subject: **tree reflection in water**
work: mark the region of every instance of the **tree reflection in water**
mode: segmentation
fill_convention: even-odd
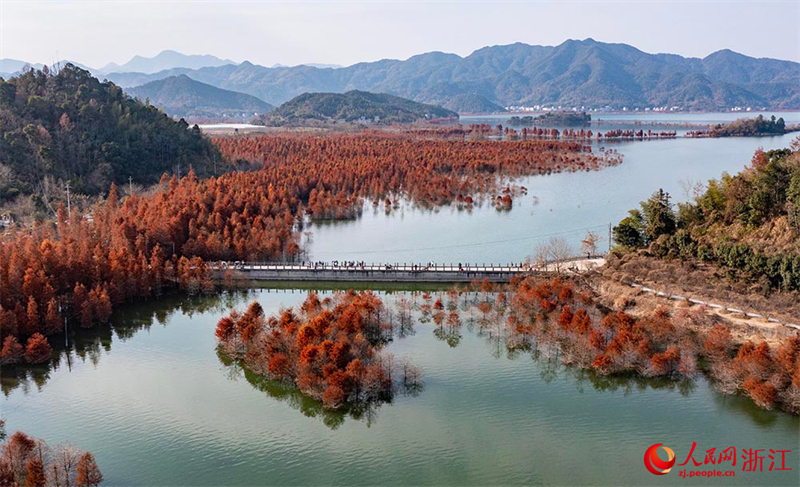
[[[458,347],[463,340],[462,327],[484,339],[490,354],[497,359],[517,360],[528,355],[537,365],[540,376],[546,384],[558,379],[574,381],[577,392],[583,394],[589,385],[594,392],[621,393],[625,396],[646,390],[675,391],[686,398],[697,390],[699,380],[707,380],[702,374],[697,379],[656,377],[646,377],[633,373],[623,373],[604,375],[593,370],[561,363],[557,346],[546,343],[538,346],[533,337],[517,334],[507,321],[508,297],[502,292],[477,291],[473,289],[459,292],[407,292],[393,302],[387,300],[387,309],[394,303],[395,309],[390,313],[393,325],[398,331],[409,325],[413,334],[414,324],[432,324],[434,336],[452,348]],[[271,381],[251,373],[254,379],[250,382],[260,390],[264,390],[276,398],[291,397],[294,404],[307,415],[321,416],[326,424],[341,424],[346,415],[367,421],[368,425],[378,418],[376,408],[336,413],[323,409],[321,404],[303,395],[293,386]],[[718,404],[727,409],[734,409],[747,415],[757,424],[768,425],[777,421],[778,415],[760,408],[748,398],[738,395],[725,395],[714,391],[711,395]],[[423,390],[421,386],[418,390],[404,388],[403,393],[417,395]],[[270,383],[269,389],[255,384]],[[327,416],[337,416],[341,422],[337,422]]]
[[[573,380],[579,393],[584,393],[588,385],[594,391],[629,394],[646,389],[676,391],[685,397],[694,393],[700,380],[648,378],[633,374],[605,375],[559,362],[558,349],[545,345],[537,346],[534,340],[510,334],[504,319],[506,297],[500,293],[478,291],[460,292],[455,309],[448,301],[452,293],[432,291],[401,291],[386,300],[397,337],[411,336],[417,332],[416,324],[433,325],[433,336],[454,348],[461,344],[464,329],[484,339],[489,353],[497,359],[518,360],[528,355],[536,362],[541,378],[548,383],[558,379]],[[32,366],[3,366],[0,370],[0,388],[6,396],[19,387],[26,393],[33,387],[40,391],[50,378],[52,372],[63,367],[71,368],[75,362],[88,362],[98,366],[104,353],[110,353],[114,339],[124,342],[142,330],[149,330],[155,323],[165,326],[175,313],[190,316],[211,312],[223,313],[253,298],[258,290],[226,291],[210,296],[174,296],[121,307],[115,311],[110,326],[91,329],[74,328],[70,331],[68,343],[54,342],[53,360],[49,364]],[[231,380],[238,380],[244,377],[251,386],[273,398],[285,402],[309,417],[319,417],[326,426],[335,429],[342,425],[346,417],[372,425],[378,418],[379,404],[361,405],[338,411],[324,409],[321,403],[304,395],[293,385],[271,380],[247,370],[217,354]],[[743,413],[759,425],[768,426],[779,419],[774,412],[761,409],[748,398],[738,395],[725,395],[716,392],[710,395],[719,407]],[[415,395],[424,391],[423,384],[413,387],[399,387],[397,393]],[[435,303],[439,299],[442,303],[438,317]],[[459,314],[448,320],[448,314]]]
[[[273,397],[289,399],[289,403],[311,416],[321,416],[326,425],[337,428],[344,417],[322,413],[328,410],[342,410],[355,419],[365,418],[370,425],[378,406],[392,400],[397,392],[416,395],[422,391],[422,371],[406,357],[397,360],[385,351],[385,345],[396,339],[414,335],[413,306],[405,295],[383,300],[371,291],[363,292],[347,291],[322,298],[312,291],[301,305],[279,310],[275,315],[267,316],[260,304],[254,300],[244,312],[233,310],[219,321],[215,333],[219,342],[218,354],[230,377],[237,380],[244,375],[252,385]],[[332,400],[329,394],[332,390],[340,395]],[[286,387],[291,387],[295,391],[287,395]],[[296,399],[295,393],[303,396],[303,400]],[[268,380],[257,380],[257,376],[263,376]]]
[[[364,421],[370,427],[377,419],[377,413],[382,403],[364,403],[334,410],[324,408],[322,403],[304,394],[293,384],[271,379],[253,372],[242,365],[240,361],[232,360],[218,347],[217,356],[225,368],[225,372],[230,380],[237,381],[243,378],[255,389],[266,394],[271,398],[287,404],[293,409],[300,411],[306,417],[319,419],[330,429],[335,430],[340,427],[348,416],[355,420]]]
[[[179,314],[191,317],[197,314],[227,310],[253,295],[255,291],[239,290],[199,296],[175,295],[134,304],[122,305],[116,309],[108,326],[97,326],[88,329],[79,327],[70,328],[68,334],[59,341],[52,336],[50,340],[53,347],[52,360],[46,364],[32,365],[22,364],[0,366],[0,388],[6,397],[14,390],[21,387],[26,395],[32,386],[40,391],[50,378],[52,372],[63,367],[70,369],[77,362],[88,362],[95,366],[99,364],[103,353],[110,353],[114,340],[125,342],[140,331],[149,329],[155,324],[166,326],[172,315]]]

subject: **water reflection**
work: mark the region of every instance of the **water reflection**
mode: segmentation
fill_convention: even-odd
[[[172,316],[177,314],[190,317],[216,311],[228,310],[254,294],[252,290],[235,290],[212,295],[193,296],[175,295],[131,305],[120,306],[113,315],[109,326],[97,326],[88,329],[75,326],[71,327],[61,340],[50,336],[50,341],[53,348],[51,363],[32,365],[23,364],[5,365],[0,368],[0,389],[7,398],[14,389],[21,387],[26,394],[33,387],[40,391],[50,378],[52,372],[64,367],[70,370],[75,362],[88,362],[95,366],[99,365],[103,354],[111,353],[113,341],[125,342],[141,331],[148,331],[155,323],[165,327]]]
[[[319,417],[326,426],[336,430],[344,421],[345,416],[365,421],[369,427],[377,418],[377,411],[382,404],[391,403],[396,393],[418,396],[424,388],[421,370],[406,357],[398,359],[385,352],[385,346],[396,339],[402,339],[415,335],[412,302],[405,294],[377,301],[373,293],[340,292],[320,298],[317,293],[310,293],[302,305],[272,313],[264,313],[258,304],[258,314],[251,314],[255,301],[242,316],[231,311],[232,328],[245,327],[240,323],[249,321],[258,330],[246,339],[231,334],[216,347],[217,355],[229,380],[237,381],[244,377],[253,387],[273,398],[285,401],[308,417]],[[297,361],[286,368],[296,370],[275,375],[268,372],[264,362],[271,362],[278,353]],[[333,412],[328,406],[332,403],[324,397],[334,386],[344,398],[334,403]],[[316,385],[307,386],[313,379],[326,391],[318,397],[313,392]],[[293,349],[285,342],[298,343],[305,336],[306,344]],[[304,359],[309,348],[313,354],[311,359]],[[310,330],[310,335],[301,333]]]
[[[335,410],[324,408],[322,403],[304,394],[295,386],[281,381],[273,380],[253,372],[239,362],[228,357],[218,348],[217,356],[224,367],[228,378],[233,381],[245,380],[255,389],[264,393],[271,398],[287,404],[307,417],[320,419],[324,425],[333,430],[338,429],[345,421],[348,416],[353,420],[362,421],[369,427],[377,420],[378,412],[382,403],[366,403]],[[392,403],[390,399],[387,403]]]
[[[588,230],[604,233],[608,224],[615,224],[655,190],[662,188],[677,199],[683,195],[680,180],[704,181],[721,178],[723,172],[736,173],[747,164],[758,146],[766,150],[790,146],[797,133],[781,136],[752,138],[658,140],[654,141],[601,143],[603,147],[613,147],[623,155],[624,163],[594,172],[569,172],[520,178],[512,182],[528,189],[528,196],[514,198],[512,211],[498,212],[490,204],[476,203],[469,214],[450,204],[430,211],[412,202],[404,201],[386,217],[383,207],[376,211],[366,209],[359,220],[310,226],[314,238],[308,248],[312,260],[363,260],[369,262],[435,262],[445,263],[470,262],[519,262],[531,254],[537,243],[556,233],[565,238],[576,253]],[[595,143],[592,150],[600,151]]]
[[[559,359],[558,350],[549,345],[539,346],[531,339],[520,340],[516,334],[510,333],[504,322],[505,297],[497,293],[465,291],[456,293],[453,289],[431,293],[418,291],[384,296],[390,322],[397,336],[403,337],[415,334],[417,325],[433,324],[432,335],[452,348],[457,348],[464,338],[463,329],[483,339],[488,353],[496,359],[517,360],[530,356],[543,382],[550,383],[559,380],[572,382],[580,395],[589,391],[617,394],[621,393],[623,397],[649,390],[676,392],[684,398],[696,393],[700,386],[711,387],[704,375],[694,379],[681,378],[645,377],[635,374],[602,375],[593,370],[562,363]],[[324,410],[321,403],[302,394],[294,386],[264,378],[220,356],[220,360],[225,364],[234,381],[244,376],[252,386],[278,400],[286,401],[309,417],[319,417],[329,428],[336,429],[343,423],[346,416],[366,422],[369,427],[376,420],[379,407],[370,406],[343,411]],[[756,424],[767,426],[775,423],[781,415],[760,408],[747,397],[726,395],[713,391],[711,395],[718,407],[748,416]],[[423,391],[424,385],[413,386],[405,385],[400,393],[416,396]],[[481,311],[480,303],[494,302],[492,312]]]
[[[606,375],[560,363],[558,351],[546,346],[539,346],[532,340],[518,341],[508,332],[499,312],[481,312],[480,303],[492,300],[496,303],[498,294],[481,292],[453,292],[422,290],[408,291],[391,288],[376,291],[387,305],[388,318],[396,338],[412,337],[421,332],[429,333],[452,349],[462,345],[466,332],[482,339],[487,354],[498,360],[522,360],[529,356],[543,382],[567,381],[574,384],[577,392],[583,394],[589,391],[627,395],[648,390],[676,392],[685,397],[695,394],[699,388],[711,388],[703,375],[694,380],[641,377],[637,375]],[[155,325],[166,326],[175,315],[204,318],[210,314],[223,314],[257,297],[259,293],[276,291],[264,289],[250,289],[223,292],[212,296],[173,296],[119,308],[113,317],[110,327],[90,329],[77,328],[70,331],[68,343],[56,343],[52,362],[46,365],[26,366],[3,366],[0,370],[0,387],[7,398],[18,387],[25,395],[33,390],[42,391],[54,371],[64,368],[70,370],[78,362],[101,366],[103,355],[111,353],[113,342],[125,342],[141,331],[148,331]],[[340,427],[347,417],[370,426],[376,422],[381,404],[367,404],[336,411],[323,408],[322,403],[304,395],[293,385],[271,380],[250,371],[219,353],[218,358],[228,379],[235,381],[243,379],[253,388],[301,412],[304,416],[316,418],[332,430]],[[728,411],[747,418],[758,426],[768,427],[777,423],[786,414],[761,409],[747,397],[726,395],[713,391],[708,394],[718,409]],[[424,392],[424,383],[404,384],[400,377],[396,394],[416,396]],[[402,369],[403,359],[397,359],[396,370]],[[307,291],[299,290],[298,295],[304,295]]]

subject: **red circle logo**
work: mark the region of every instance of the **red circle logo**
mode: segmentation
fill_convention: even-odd
[[[663,475],[668,473],[671,469],[675,462],[675,455],[673,450],[660,444],[654,444],[646,450],[644,457],[644,463],[649,472],[655,475]],[[656,454],[659,447],[666,451],[668,458],[667,462],[663,460]]]

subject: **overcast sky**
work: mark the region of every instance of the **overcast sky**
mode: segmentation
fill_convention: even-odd
[[[626,43],[648,52],[667,52],[700,58],[724,47],[752,56],[800,61],[800,1],[609,1],[427,2],[334,2],[204,1],[196,0],[148,1],[82,0],[74,1],[0,0],[0,57],[51,63],[57,56],[98,68],[109,62],[125,63],[134,55],[152,56],[167,48],[190,54],[205,54],[270,66],[274,64],[328,63],[346,65],[385,58],[404,59],[423,52],[442,51],[465,55],[484,46],[518,42],[554,46],[570,38]]]

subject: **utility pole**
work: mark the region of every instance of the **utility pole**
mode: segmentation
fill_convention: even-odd
[[[610,222],[608,225],[608,254],[610,254],[611,247],[612,241],[612,225]]]
[[[68,217],[71,221],[71,212],[70,193],[70,184],[68,181],[66,184],[67,199],[68,207]]]
[[[129,176],[129,196],[132,196],[133,194],[132,182],[132,178],[133,177]]]
[[[63,299],[60,299],[59,306],[61,315],[63,316],[64,325],[64,329],[65,349],[69,350],[68,349],[69,345],[68,324],[67,307],[65,304]],[[70,371],[71,369],[71,363],[70,365]]]

